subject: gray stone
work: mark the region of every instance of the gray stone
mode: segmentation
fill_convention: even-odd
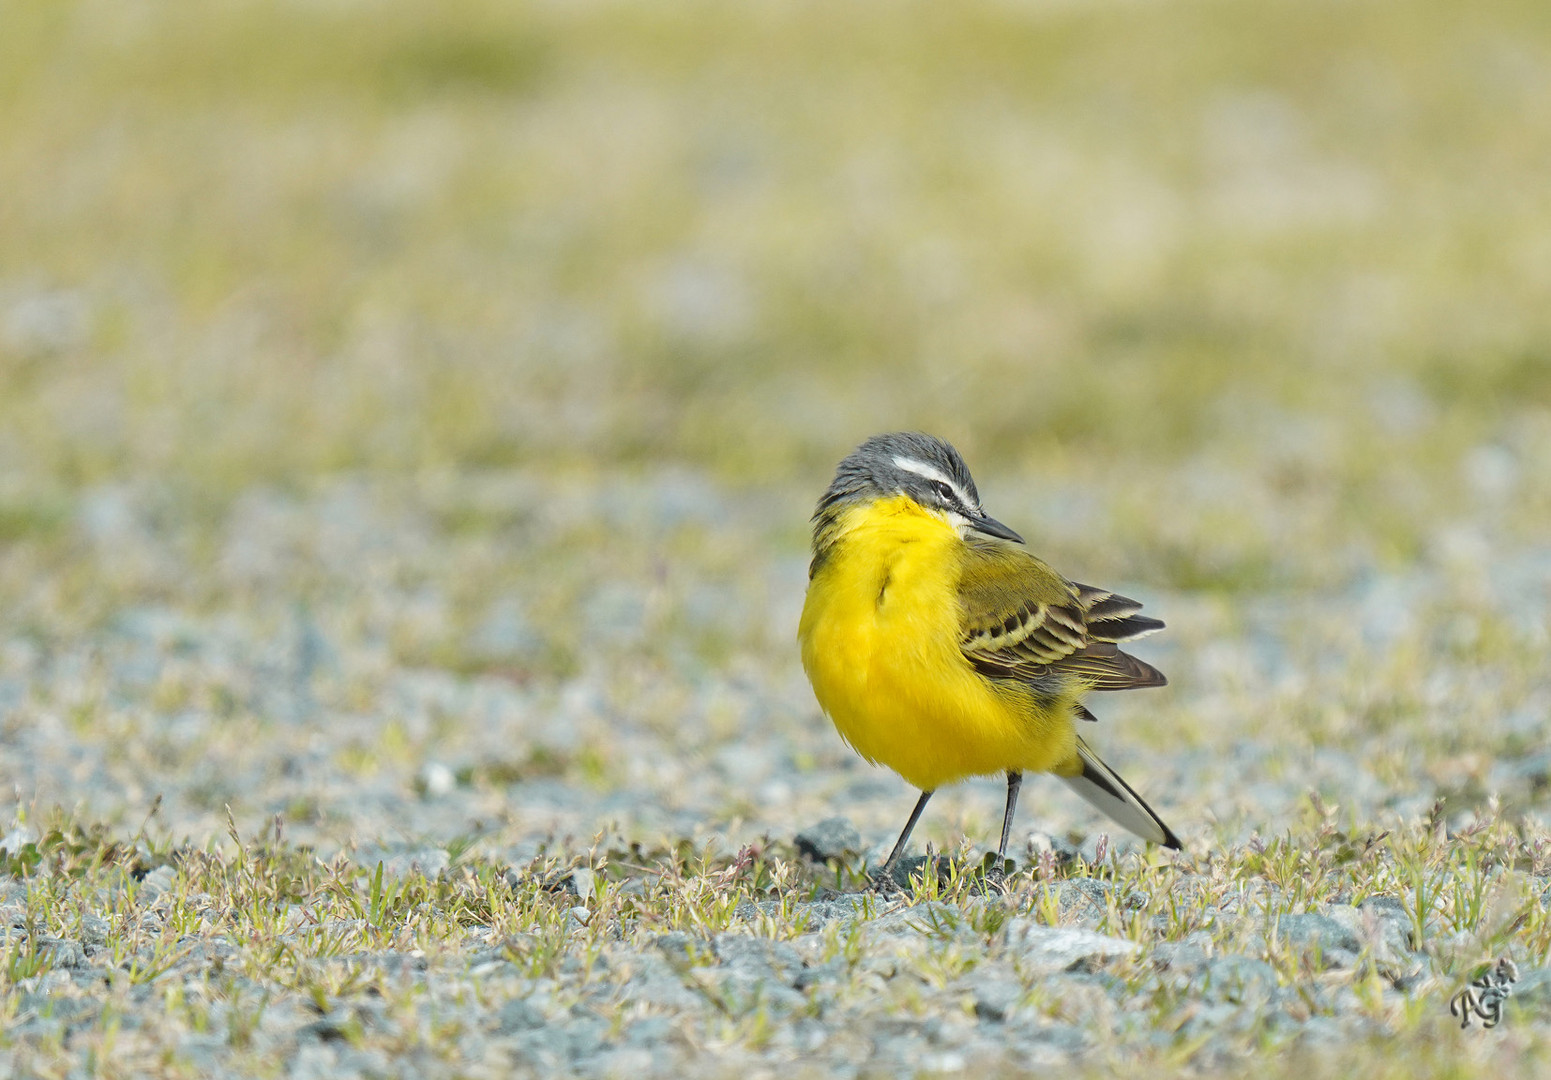
[[[1202,996],[1205,1001],[1224,1001],[1240,1004],[1262,1005],[1275,999],[1278,992],[1278,980],[1275,970],[1266,961],[1235,954],[1212,958],[1202,969],[1200,983]]]
[[[1319,958],[1325,967],[1351,966],[1361,948],[1361,943],[1351,929],[1329,916],[1312,913],[1282,915],[1272,924],[1271,933],[1305,955]]]
[[[1203,969],[1209,961],[1212,944],[1211,936],[1203,931],[1195,931],[1179,942],[1164,942],[1154,947],[1149,954],[1154,965],[1163,970],[1191,975]]]
[[[935,870],[938,884],[945,885],[950,881],[954,870],[952,862],[947,856],[935,855],[930,861],[925,855],[901,858],[895,866],[891,876],[892,882],[902,890],[911,890],[916,879],[924,881],[929,880],[929,875]]]
[[[767,973],[756,969],[735,967],[709,970],[701,976],[712,988],[720,1008],[734,1015],[746,1015],[762,1008],[774,1015],[785,1015],[801,1009],[806,1005],[806,999],[802,993]]]
[[[831,817],[797,834],[795,843],[799,853],[814,861],[822,862],[860,853],[862,849],[862,840],[858,831],[849,820],[843,817]]]
[[[643,1003],[674,1010],[698,1011],[707,1005],[702,993],[689,987],[674,966],[660,953],[650,952],[632,955],[615,965],[627,974],[627,978],[620,988],[620,995],[625,1001]]]
[[[713,942],[715,953],[725,966],[742,970],[753,976],[768,978],[787,986],[794,986],[804,967],[802,958],[792,946],[782,942],[743,935],[721,934]]]
[[[587,1074],[612,1080],[625,1080],[649,1075],[653,1072],[654,1056],[651,1050],[640,1046],[629,1045],[617,1047],[603,1047],[587,1060],[577,1062]]]
[[[1025,973],[1066,971],[1078,966],[1099,963],[1131,955],[1139,951],[1136,943],[1103,935],[1088,929],[1046,926],[1027,916],[1017,916],[1008,921],[1006,936],[1008,952],[1017,958]]]
[[[804,932],[816,931],[833,921],[874,916],[885,907],[887,902],[882,898],[870,893],[859,893],[798,905],[793,918],[794,926],[800,926]],[[772,909],[779,908],[777,903]]]
[[[76,969],[85,967],[88,962],[85,950],[78,941],[39,934],[33,935],[11,928],[8,934],[0,934],[0,947],[23,956],[32,953],[37,956],[46,969]]]
[[[193,1067],[198,1075],[207,1076],[219,1075],[218,1065],[230,1052],[229,1035],[224,1032],[217,1034],[209,1033],[187,1032],[178,1040],[176,1053],[181,1062]]]
[[[974,988],[974,1010],[976,1015],[983,1020],[998,1022],[1004,1021],[1023,998],[1026,992],[1024,984],[1014,979],[995,976],[976,981]]]
[[[763,915],[773,916],[781,910],[781,904],[777,901],[763,901],[757,902],[745,900],[740,902],[734,911],[734,919],[740,921],[747,922],[756,920]],[[809,905],[799,905],[803,909]]]
[[[295,1080],[328,1080],[339,1075],[338,1062],[338,1047],[334,1042],[314,1041],[309,1037],[299,1045],[290,1063],[289,1076]]]
[[[567,955],[561,963],[561,972],[566,975],[586,974],[592,977],[600,976],[609,970],[609,959],[601,954],[590,954],[580,950]]]
[[[1116,974],[1105,970],[1088,970],[1099,961],[1093,959],[1081,960],[1069,970],[1059,973],[1046,975],[1040,984],[1053,993],[1069,993],[1075,987],[1089,987],[1101,995],[1109,997],[1117,1002],[1130,996],[1132,991],[1127,980]]]
[[[1416,946],[1414,939],[1415,923],[1410,913],[1399,899],[1389,896],[1379,895],[1369,897],[1356,907],[1358,912],[1379,922],[1383,928],[1383,938],[1397,953],[1412,952]]]
[[[1392,981],[1415,970],[1420,961],[1411,951],[1411,920],[1398,903],[1386,897],[1372,898],[1359,907],[1340,904],[1328,905],[1325,914],[1349,930],[1366,949],[1375,969]]]
[[[1093,929],[1106,912],[1110,898],[1115,894],[1114,886],[1107,882],[1091,878],[1073,878],[1038,884],[1035,889],[1035,904],[1042,904],[1047,893],[1054,903],[1057,917],[1063,922],[1072,921],[1089,924],[1088,929]]]
[[[623,1040],[630,1045],[650,1048],[668,1038],[672,1031],[672,1024],[666,1017],[654,1016],[638,1020],[630,1025]]]
[[[1261,1028],[1266,1032],[1272,1035],[1284,1038],[1296,1032],[1301,1026],[1301,1022],[1297,1019],[1286,1009],[1278,1007],[1264,1012],[1261,1016]]]
[[[1337,1021],[1332,1018],[1324,1016],[1313,1016],[1303,1023],[1297,1037],[1299,1042],[1308,1045],[1336,1046],[1346,1041],[1346,1035]]]
[[[1409,916],[1403,902],[1397,898],[1381,894],[1366,897],[1357,907],[1362,911],[1372,911],[1381,914],[1385,917],[1409,921]]]
[[[966,942],[981,940],[981,936],[971,925],[966,912],[952,905],[937,900],[925,903],[898,907],[862,924],[871,935],[904,937],[930,937],[938,940],[957,939]]]
[[[571,895],[576,897],[584,903],[592,898],[596,891],[596,873],[588,867],[580,867],[570,870],[564,880],[566,891]]]
[[[1519,979],[1512,986],[1512,998],[1524,1004],[1551,1004],[1551,967],[1521,968]]]
[[[1038,1028],[1035,1034],[1039,1042],[1058,1051],[1064,1055],[1076,1055],[1084,1052],[1088,1048],[1090,1036],[1087,1031],[1075,1025],[1052,1023]]]
[[[153,900],[163,894],[171,890],[176,874],[175,868],[169,866],[162,866],[151,871],[139,882],[139,895],[143,901]]]
[[[1206,1037],[1215,1032],[1243,1027],[1242,1023],[1236,1025],[1233,1021],[1254,1017],[1254,1010],[1246,1009],[1234,1002],[1198,1002],[1193,1014],[1180,1028],[1175,1039],[1188,1040]]]
[[[297,1039],[315,1039],[322,1042],[340,1042],[350,1040],[354,1026],[353,1019],[347,1012],[329,1015],[302,1026],[296,1033]]]
[[[62,997],[57,994],[46,991],[27,992],[20,995],[17,1003],[17,1014],[26,1014],[58,1020],[67,1021],[87,1011],[90,1007],[87,1001],[81,999]]]
[[[498,1012],[496,1030],[502,1034],[511,1034],[543,1027],[546,1022],[545,1014],[525,998],[515,998],[505,1003]]]
[[[510,1041],[510,1054],[515,1063],[525,1066],[541,1075],[562,1075],[568,1068],[569,1045],[564,1033],[556,1028],[546,1027],[517,1033]]]
[[[1519,1019],[1542,1021],[1551,1011],[1551,967],[1521,968],[1519,977],[1512,985],[1506,1003],[1505,1010],[1509,1015],[1517,1014]]]
[[[576,1006],[562,1028],[567,1055],[574,1061],[596,1053],[605,1045],[609,1025],[607,1021],[590,1013],[581,1006]]]
[[[396,977],[412,973],[418,973],[426,971],[430,964],[426,957],[393,951],[371,954],[360,954],[368,956],[371,962],[381,967],[383,971]]]
[[[800,1017],[787,1028],[789,1045],[800,1054],[811,1054],[829,1041],[832,1035],[829,1029],[820,1021],[811,1017]]]
[[[705,975],[713,984],[722,1008],[740,1016],[762,1005],[778,1012],[788,1012],[802,1007],[806,1003],[802,993],[793,988],[803,972],[803,962],[796,950],[786,943],[743,935],[723,934],[715,939],[714,946],[722,967]]]
[[[693,936],[681,931],[672,931],[658,935],[652,939],[652,945],[675,966],[689,966],[707,963],[717,955],[714,945],[705,939]]]
[[[849,978],[848,966],[841,959],[825,963],[810,965],[798,973],[793,984],[794,988],[804,992],[818,988],[830,988]]]
[[[505,596],[493,603],[482,622],[466,637],[463,648],[469,656],[483,663],[492,664],[519,662],[538,655],[543,645],[543,638],[531,625],[523,609],[513,597]]]
[[[416,777],[415,789],[428,799],[443,798],[453,793],[457,787],[457,780],[453,770],[442,762],[428,761],[420,770]]]
[[[99,915],[88,912],[81,917],[81,940],[88,945],[102,945],[106,943],[108,936],[111,931],[111,925],[107,919]]]

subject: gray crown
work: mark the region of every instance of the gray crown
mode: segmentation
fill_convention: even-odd
[[[948,442],[923,433],[899,432],[876,435],[866,440],[839,464],[833,481],[820,500],[814,518],[822,517],[838,504],[860,498],[869,499],[905,493],[923,504],[974,516],[982,512],[975,483],[960,454]]]

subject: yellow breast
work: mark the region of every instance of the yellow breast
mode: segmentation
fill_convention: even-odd
[[[1070,759],[1075,752],[1074,695],[1055,702],[1038,700],[1018,686],[991,680],[975,671],[960,649],[958,588],[965,548],[955,529],[942,517],[901,496],[845,510],[832,534],[835,542],[810,581],[799,630],[803,663],[819,702],[845,740],[869,761],[885,765],[926,791],[964,777],[1015,769],[1044,772]]]

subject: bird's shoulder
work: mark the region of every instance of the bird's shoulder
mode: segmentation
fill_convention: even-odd
[[[1159,671],[1120,650],[1117,644],[1162,629],[1163,622],[1140,614],[1142,604],[1111,591],[1071,582],[1022,546],[998,544],[965,544],[959,581],[960,645],[968,660],[984,674],[999,678],[1038,679],[1057,671],[1077,675],[1096,689],[1119,689],[1163,685],[1166,681]]]
[[[994,649],[1025,643],[1037,654],[1058,658],[1085,644],[1085,622],[1078,588],[1041,559],[1017,545],[965,543],[958,584],[962,639],[966,649]]]

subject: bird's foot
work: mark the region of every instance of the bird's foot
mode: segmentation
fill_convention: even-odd
[[[904,889],[895,878],[893,874],[893,867],[885,866],[875,873],[869,876],[867,891],[884,898],[892,898],[903,895]]]
[[[1010,891],[1006,861],[1001,857],[988,857],[983,869],[983,877],[987,892],[1005,894]]]

